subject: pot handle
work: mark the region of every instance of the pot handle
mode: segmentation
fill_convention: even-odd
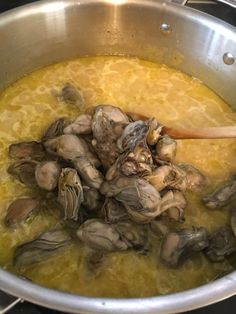
[[[234,8],[236,8],[236,0],[213,0],[215,1],[209,0],[211,1],[205,0],[169,0],[170,2],[183,5],[187,4],[189,2],[196,3],[200,2],[198,3],[214,3],[218,2],[223,3],[230,6]]]

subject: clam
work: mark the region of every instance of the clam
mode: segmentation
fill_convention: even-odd
[[[86,184],[87,185],[93,188],[98,189],[100,188],[104,180],[104,178],[101,172],[95,168],[95,166],[85,157],[78,157],[73,160],[73,164],[75,168]]]
[[[236,179],[232,179],[232,180],[225,183],[210,194],[206,196],[202,199],[206,207],[211,208],[209,209],[214,209],[222,207],[230,203],[230,202],[236,195]]]
[[[198,169],[193,166],[189,164],[184,163],[180,163],[179,165],[178,163],[178,167],[183,170],[186,174],[187,185],[187,189],[191,191],[196,192],[200,191],[206,184],[206,178]]]
[[[63,206],[64,210],[64,219],[73,220],[77,221],[76,220],[78,219],[78,215],[80,208],[80,206],[83,201],[83,191],[80,179],[75,169],[69,168],[64,168],[61,173],[60,176],[58,186],[58,199],[59,203]]]
[[[173,267],[177,266],[181,263],[188,257],[195,252],[203,251],[208,245],[208,232],[205,228],[201,227],[200,228],[196,227],[188,228],[178,230],[178,231],[167,233],[164,238],[161,246],[161,250],[160,254],[161,260],[165,265]]]
[[[21,182],[27,186],[31,187],[37,185],[35,177],[35,170],[38,163],[35,161],[26,159],[22,159],[18,161],[17,161],[9,166],[7,170],[7,172],[15,177]]]
[[[44,142],[48,140],[59,136],[63,134],[63,130],[65,126],[65,118],[59,118],[51,124],[49,126],[42,137],[42,141]]]
[[[4,222],[7,227],[14,227],[18,224],[24,221],[28,218],[34,213],[36,213],[39,209],[39,201],[35,199],[29,198],[22,198],[16,200],[10,204],[7,210],[7,213],[5,217]]]
[[[64,129],[64,134],[79,134],[77,135],[84,134],[86,135],[92,133],[92,116],[88,114],[82,114],[74,121],[66,127]]]
[[[61,251],[67,247],[71,244],[71,238],[69,234],[65,231],[61,229],[55,229],[46,232],[42,234],[36,239],[32,241],[25,243],[17,247],[14,254],[14,265],[18,267],[27,266],[43,261],[49,257],[60,251]]]
[[[128,118],[119,108],[109,105],[101,105],[96,107],[93,115],[92,124],[92,130],[94,138],[92,142],[94,148],[103,166],[107,170],[114,164],[116,160],[119,155],[119,150],[116,144],[117,139],[121,136],[121,130],[123,130],[123,126],[126,126],[129,122]]]
[[[175,158],[177,149],[177,142],[173,139],[166,135],[159,139],[156,145],[156,152],[159,159],[165,161],[169,162],[173,162]]]
[[[64,101],[65,103],[77,106],[80,109],[84,107],[85,103],[83,95],[81,90],[79,89],[81,88],[76,88],[76,87],[69,83],[66,83],[62,89],[60,95],[59,94],[60,99]]]
[[[9,145],[9,155],[11,158],[26,159],[40,160],[44,158],[45,156],[45,151],[43,146],[41,143],[34,141],[31,141],[27,142],[21,142]]]
[[[50,191],[54,190],[57,187],[61,169],[60,165],[55,161],[47,161],[37,164],[35,171],[35,178],[37,183],[40,188]]]
[[[209,245],[206,250],[205,252],[207,257],[213,262],[220,262],[224,260],[226,256],[230,255],[235,252],[236,252],[236,237],[235,237],[233,232],[230,227],[226,226],[217,230],[209,236]]]

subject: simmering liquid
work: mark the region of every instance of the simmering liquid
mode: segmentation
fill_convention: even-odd
[[[16,198],[35,195],[35,193],[7,174],[6,169],[12,161],[8,158],[8,147],[12,143],[39,139],[46,127],[58,117],[68,117],[72,119],[81,114],[77,108],[58,101],[52,91],[61,89],[65,83],[69,82],[81,88],[87,105],[106,104],[113,104],[127,111],[132,111],[149,116],[155,116],[160,123],[174,127],[203,127],[232,125],[236,123],[236,115],[225,102],[198,80],[166,66],[132,58],[114,57],[89,57],[62,62],[39,70],[21,79],[4,91],[0,96],[0,266],[15,273],[19,273],[12,265],[13,252],[17,245],[33,239],[58,223],[58,216],[52,205],[49,211],[43,210],[37,215],[13,229],[6,228],[3,223],[8,205]],[[154,241],[155,251],[150,257],[132,251],[108,254],[97,273],[93,274],[88,269],[85,262],[88,249],[80,243],[74,243],[64,251],[56,254],[42,262],[22,269],[20,273],[33,281],[45,286],[89,296],[126,297],[135,297],[159,295],[183,290],[200,285],[212,280],[225,271],[231,271],[228,263],[211,263],[202,254],[198,254],[176,269],[167,268],[160,263],[159,256],[160,239],[156,237]],[[236,140],[179,140],[176,161],[191,163],[208,177],[208,187],[200,194],[186,193],[188,205],[185,211],[186,222],[179,227],[192,226],[203,226],[212,231],[228,222],[228,214],[224,210],[212,211],[205,208],[201,202],[201,197],[215,188],[218,183],[228,178],[231,173],[236,171]]]

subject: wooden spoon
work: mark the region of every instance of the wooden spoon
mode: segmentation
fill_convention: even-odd
[[[169,135],[171,137],[175,139],[215,139],[232,138],[236,138],[236,126],[217,127],[201,128],[192,128],[188,129],[182,128],[172,128],[164,126],[163,127],[161,133],[161,134],[165,135]],[[132,118],[134,120],[142,120],[144,121],[149,119],[149,118],[141,114],[139,114],[131,112],[126,112],[126,114]]]

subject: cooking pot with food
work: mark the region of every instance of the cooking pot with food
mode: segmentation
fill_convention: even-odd
[[[1,67],[0,78],[0,89],[2,90],[21,77],[33,71],[57,62],[78,57],[92,56],[116,56],[122,67],[122,56],[133,57],[167,65],[180,71],[201,81],[222,98],[222,107],[230,114],[223,102],[228,103],[232,109],[236,110],[236,95],[235,91],[236,77],[236,29],[224,22],[181,5],[182,1],[124,0],[106,0],[102,1],[82,0],[54,1],[50,0],[28,5],[0,15],[0,35],[1,39],[0,56]],[[145,243],[142,226],[152,220],[148,215],[138,214],[131,208],[141,193],[149,196],[151,201],[144,207],[152,210],[151,202],[159,202],[159,193],[151,185],[158,189],[160,182],[156,180],[156,173],[161,170],[173,172],[180,177],[183,172],[197,175],[198,180],[191,185],[192,190],[206,179],[194,168],[189,168],[184,164],[177,167],[169,165],[176,144],[168,138],[163,137],[157,145],[160,167],[154,171],[146,167],[144,171],[150,171],[149,183],[142,179],[135,181],[129,178],[113,178],[113,170],[105,174],[108,182],[102,184],[103,176],[91,165],[94,161],[87,151],[85,155],[71,159],[70,151],[57,153],[59,157],[73,162],[73,167],[67,163],[63,170],[56,160],[38,163],[41,157],[37,155],[37,162],[31,160],[19,161],[9,167],[9,173],[18,176],[20,167],[30,166],[35,176],[34,181],[27,181],[27,177],[19,177],[29,188],[36,182],[41,188],[51,192],[57,184],[45,182],[44,172],[53,173],[52,178],[59,178],[59,202],[67,209],[64,191],[70,187],[80,201],[84,201],[82,194],[87,193],[76,172],[82,176],[83,184],[88,185],[87,190],[98,189],[107,198],[103,210],[117,203],[127,205],[127,198],[129,191],[138,190],[138,197],[129,199],[128,209],[121,215],[129,215],[135,221],[135,231],[141,230],[138,245]],[[6,271],[12,269],[5,265],[0,271],[0,289],[14,296],[54,309],[75,313],[176,313],[199,307],[219,301],[236,293],[236,271],[232,272],[201,286],[181,292],[164,295],[130,298],[88,297],[47,288]],[[148,122],[136,121],[131,113],[132,122],[117,108],[100,106],[93,110],[93,134],[109,135],[97,125],[94,116],[111,111],[114,116],[122,117],[124,132],[117,142],[117,146],[122,152],[147,135],[152,126],[153,120]],[[87,127],[84,134],[90,133],[91,115],[80,117],[80,123],[67,125],[58,143],[58,137],[51,139],[51,133],[60,131],[65,121],[61,118],[45,132],[42,141],[48,153],[54,153],[59,144],[69,147],[69,139],[76,146],[79,138],[69,133],[79,126]],[[89,232],[93,233],[95,226],[96,232],[105,226],[108,234],[117,235],[111,226],[91,219],[86,221],[77,232],[78,238],[96,248],[101,244],[90,237]],[[33,244],[42,247],[48,252],[55,243],[51,239],[59,239],[60,246],[65,247],[71,240],[67,233],[55,231],[43,233]],[[83,105],[85,99],[67,83],[61,91],[51,91],[55,102],[76,103],[77,107]],[[234,193],[235,177],[233,183],[229,183],[223,189],[203,198],[204,203],[211,210],[217,207],[215,202],[225,205],[220,193]],[[190,236],[200,239],[197,243],[191,242],[190,248],[195,252],[207,248],[208,236],[204,228],[193,228]],[[180,192],[181,188],[174,185],[165,195],[167,202],[170,198],[178,200],[178,206],[185,206],[186,201]],[[23,255],[32,244],[30,242],[16,249],[15,262],[21,264],[29,261],[29,255]],[[104,168],[108,168],[114,164],[109,162],[112,156],[103,153],[103,146],[96,150],[97,141],[94,148],[99,157],[98,168],[102,162]],[[21,200],[15,200],[9,207],[5,222],[8,226],[15,223],[13,214],[16,208],[22,207]],[[178,233],[171,233],[162,246],[169,248],[169,243],[189,236],[189,229],[184,229]],[[234,234],[228,227],[212,235],[209,241],[214,242],[215,238],[225,241]],[[37,208],[39,200],[24,199],[24,208],[31,212]],[[176,266],[179,262],[168,255],[167,251],[162,251],[161,258],[170,266]],[[66,218],[78,219],[77,206],[73,212],[66,210]],[[107,248],[125,244],[115,240],[103,245]],[[145,72],[145,61],[140,61],[138,75]],[[18,146],[11,145],[10,156],[16,157]],[[95,181],[86,182],[90,169],[96,177]],[[119,225],[120,231],[131,227],[123,222]],[[208,250],[207,254],[210,259],[216,259],[214,252]],[[235,228],[235,210],[231,219],[232,228]],[[34,149],[41,153],[39,143],[34,142]],[[135,59],[131,58],[130,65],[135,72]],[[87,144],[82,139],[80,152],[84,150]],[[123,186],[119,193],[114,194],[114,189],[118,186]],[[79,64],[85,68],[89,61],[84,60]],[[30,254],[31,261],[37,260],[38,256]],[[230,0],[229,5],[236,7],[235,1]],[[183,220],[181,209],[179,211],[179,220]],[[101,68],[103,63],[94,59]],[[30,148],[23,146],[24,153]],[[145,260],[145,249],[141,258]],[[146,67],[153,68],[147,61]],[[76,98],[70,97],[72,91]],[[133,243],[127,233],[128,241]],[[4,96],[6,101],[10,93]],[[131,141],[135,133],[135,142]],[[115,196],[115,201],[108,197]],[[129,167],[123,172],[130,171]],[[22,99],[27,102],[27,97]]]

